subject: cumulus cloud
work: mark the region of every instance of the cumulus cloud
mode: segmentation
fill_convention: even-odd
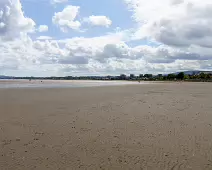
[[[93,58],[102,63],[109,61],[107,60],[110,59],[122,59],[135,60],[143,58],[144,54],[145,53],[142,53],[135,48],[133,48],[129,47],[126,43],[122,42],[114,44],[108,44],[103,47],[101,51],[97,52]]]
[[[98,26],[102,26],[109,27],[112,23],[112,22],[108,17],[104,16],[97,16],[91,15],[93,16],[89,16],[89,17],[84,19],[84,21],[90,23],[91,25]]]
[[[35,28],[35,23],[32,19],[25,16],[19,0],[0,0],[0,71],[17,70],[28,73],[29,70],[34,73],[40,72],[42,76],[44,73],[54,75],[58,73],[59,75],[82,74],[112,74],[110,75],[125,73],[164,73],[183,70],[212,69],[212,39],[211,18],[212,4],[211,0],[177,0],[163,0],[162,2],[157,0],[123,0],[127,5],[133,14],[133,19],[137,24],[134,32],[127,30],[122,31],[118,30],[112,33],[108,33],[97,37],[75,37],[64,39],[53,38],[45,35],[38,37],[35,34],[31,36],[30,32],[37,31],[44,32],[48,30],[48,27],[44,25]],[[78,18],[80,6],[66,6],[63,10],[54,14],[52,22],[65,32],[71,29],[78,30],[81,26]],[[90,16],[86,21],[93,25],[109,27],[113,22],[105,16]],[[152,42],[154,45],[143,44],[144,39],[148,42]],[[135,43],[130,40],[137,40],[135,45],[128,45]]]
[[[58,63],[63,64],[88,64],[88,58],[83,56],[70,56],[72,57],[67,57],[63,58],[65,57],[59,59]]]
[[[205,55],[200,55],[199,52],[203,50],[198,47],[193,47],[184,51],[165,45],[161,45],[157,47],[153,47],[145,45],[131,47],[122,41],[122,37],[115,35],[106,35],[106,36],[91,38],[75,38],[60,40],[56,40],[48,38],[40,38],[34,41],[30,38],[26,36],[22,37],[20,40],[12,41],[6,44],[1,43],[0,48],[2,52],[1,57],[1,62],[4,63],[1,67],[8,67],[10,64],[16,66],[12,69],[29,69],[28,66],[38,66],[50,69],[57,69],[62,75],[62,71],[79,74],[81,72],[92,74],[98,73],[105,74],[117,74],[135,72],[133,73],[146,72],[156,73],[159,72],[171,72],[174,70],[199,69],[204,66],[210,69],[210,65],[205,64],[207,61],[212,59],[210,55],[211,51],[205,51]]]
[[[40,25],[38,29],[39,32],[47,32],[48,30],[48,26],[46,25]]]
[[[22,6],[19,0],[1,0],[0,3],[0,37],[8,39],[12,39],[16,37],[20,36],[21,33],[33,32],[34,31],[35,23],[32,19],[25,16],[22,10]]]
[[[54,4],[65,3],[69,1],[67,0],[51,0],[51,3]]]
[[[40,40],[49,40],[54,39],[52,37],[48,36],[40,36],[35,39]]]
[[[6,26],[5,23],[1,22],[0,25],[1,30],[2,29]]]
[[[212,24],[212,20],[210,16],[212,15],[212,2],[209,0],[201,0],[203,1],[195,0],[162,0],[164,1],[151,0],[147,1],[143,0],[125,0],[125,2],[128,6],[133,12],[133,16],[134,20],[138,23],[139,27],[135,37],[140,38],[148,37],[154,39],[159,42],[172,46],[179,47],[187,47],[191,45],[196,45],[204,47],[211,47],[212,30],[210,25]]]
[[[60,31],[67,32],[69,28],[70,29],[76,30],[80,28],[81,24],[80,22],[76,20],[76,18],[79,13],[79,11],[80,7],[78,6],[74,6],[68,5],[70,6],[66,6],[63,10],[64,11],[58,12],[56,12],[53,17],[52,20],[52,21],[55,25],[60,26],[58,27],[62,30]]]

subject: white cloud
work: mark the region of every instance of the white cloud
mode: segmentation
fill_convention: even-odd
[[[38,29],[39,32],[47,32],[48,30],[48,26],[46,25],[40,25]]]
[[[132,29],[121,31],[119,29],[115,32],[96,37],[84,38],[86,37],[76,37],[64,39],[57,39],[57,37],[42,36],[38,37],[34,34],[31,38],[29,33],[34,30],[41,31],[46,31],[49,29],[45,25],[35,28],[35,22],[31,19],[25,16],[19,0],[0,0],[0,71],[7,72],[13,70],[15,74],[19,71],[28,74],[53,75],[57,75],[109,74],[113,75],[123,73],[164,73],[182,70],[212,69],[212,37],[212,33],[210,25],[212,22],[211,16],[212,4],[211,0],[188,0],[163,0],[159,2],[158,0],[124,0],[133,14],[133,17],[137,24],[136,32],[132,35]],[[56,12],[51,21],[58,26],[62,31],[67,31],[70,29],[78,30],[81,26],[78,17],[80,8],[76,6],[67,6],[60,12]],[[90,24],[98,26],[110,26],[113,22],[105,16],[90,16],[87,20]],[[157,42],[156,46],[144,45],[140,45],[138,40],[135,47],[128,44],[133,44],[130,39],[141,39],[145,37],[147,41]]]
[[[35,39],[39,40],[52,40],[53,38],[49,36],[40,36]]]
[[[23,33],[31,32],[34,30],[35,22],[30,18],[25,17],[23,12],[21,4],[19,0],[1,0],[0,3],[0,21],[1,25],[0,30],[0,37],[8,39],[12,39],[19,36]]]
[[[85,49],[90,49],[94,54],[97,51],[99,51],[104,48],[105,45],[110,44],[114,44],[122,42],[125,38],[125,36],[121,33],[117,33],[113,34],[109,34],[97,37],[88,38],[82,37],[75,37],[70,39],[58,40],[59,43],[65,44],[66,48],[73,49],[71,50],[82,47]]]
[[[7,69],[28,70],[42,68],[48,71],[52,69],[51,73],[54,75],[57,71],[59,75],[68,74],[106,74],[135,73],[159,73],[171,72],[178,70],[202,69],[203,67],[212,68],[208,61],[212,59],[210,49],[201,55],[202,47],[192,46],[194,47],[185,50],[169,47],[165,45],[161,45],[158,47],[153,47],[144,45],[133,47],[128,46],[123,40],[124,37],[119,34],[111,34],[100,37],[86,38],[81,37],[61,40],[54,40],[47,37],[41,37],[34,41],[27,36],[22,36],[20,40],[8,41],[8,43],[0,43],[0,52],[1,50],[0,58],[1,68]],[[15,66],[12,68],[9,66]]]
[[[0,23],[0,29],[3,29],[5,27],[5,23],[1,22]]]
[[[139,28],[135,35],[135,38],[142,38],[146,37],[151,38],[157,41],[171,46],[182,47],[188,47],[191,45],[196,45],[204,47],[210,47],[211,49],[212,30],[211,26],[212,22],[212,18],[210,17],[212,14],[212,1],[208,0],[165,0],[161,1],[153,0],[125,0],[128,6],[132,10],[134,19],[138,24]]]
[[[64,3],[68,2],[68,0],[51,0],[51,3],[55,4]]]
[[[60,27],[60,28],[63,32],[67,32],[69,30],[67,29],[72,29],[76,30],[80,28],[81,24],[80,22],[76,20],[76,18],[79,13],[79,11],[80,7],[78,6],[74,6],[68,5],[70,6],[66,6],[63,10],[63,11],[60,12],[56,12],[53,17],[52,20],[52,22],[56,25]]]
[[[89,17],[84,19],[84,21],[90,23],[91,25],[98,26],[102,26],[109,27],[112,23],[112,22],[108,17],[104,16],[97,16],[91,15],[93,16],[89,16]]]
[[[0,14],[0,19],[2,19],[4,13],[1,9]]]

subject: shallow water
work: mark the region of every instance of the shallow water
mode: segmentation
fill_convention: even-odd
[[[13,80],[0,80],[0,88],[71,88],[84,87],[88,87],[105,86],[109,86],[124,85],[135,84],[139,84],[138,82],[119,81],[59,81],[45,81],[45,80],[41,82],[42,81],[35,81],[19,80],[21,81]],[[144,84],[144,82],[140,83],[140,84]],[[146,81],[145,84],[147,83]]]

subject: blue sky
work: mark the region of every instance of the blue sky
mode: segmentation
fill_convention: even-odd
[[[44,35],[51,36],[57,38],[67,38],[79,36],[88,37],[100,36],[109,32],[113,32],[118,27],[122,29],[129,29],[133,27],[136,23],[132,21],[131,16],[132,18],[131,12],[127,10],[126,4],[121,0],[115,0],[101,1],[91,0],[87,1],[83,0],[71,0],[65,3],[57,4],[52,5],[48,0],[22,0],[23,11],[27,17],[33,18],[37,25],[46,25],[49,27],[49,31]],[[64,33],[54,26],[52,22],[52,17],[55,12],[59,12],[63,10],[68,5],[76,6],[80,6],[80,13],[77,19],[81,19],[88,16],[95,15],[103,15],[109,17],[113,21],[112,25],[108,28],[103,27],[87,26],[87,31],[83,32],[76,31],[70,29],[68,33]],[[35,36],[43,35],[43,33],[37,34]]]
[[[186,70],[212,70],[212,27],[211,29],[212,20],[210,16],[212,16],[212,1],[210,0],[145,0],[78,0],[0,0],[0,74],[22,76],[53,76],[76,75],[115,75],[124,73],[128,74],[132,73],[137,74],[153,73],[154,74]]]

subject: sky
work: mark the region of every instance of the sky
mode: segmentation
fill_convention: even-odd
[[[0,75],[23,76],[62,76],[101,75],[138,74],[153,73],[151,74],[167,73],[190,70],[212,70],[212,0],[116,0],[8,0],[0,0]]]

